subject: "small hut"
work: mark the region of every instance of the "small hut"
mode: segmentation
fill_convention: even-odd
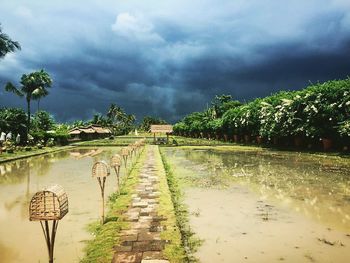
[[[105,128],[99,125],[88,125],[90,126],[82,127],[77,127],[69,131],[69,134],[73,140],[90,140],[108,137],[112,134],[111,130],[107,128]]]
[[[173,126],[171,125],[151,125],[151,129],[150,130],[152,134],[153,132],[154,137],[154,141],[155,145],[157,143],[156,134],[163,134],[165,133],[167,137],[166,138],[166,143],[169,143],[169,136],[173,131]],[[159,141],[160,143],[162,142],[160,141]]]

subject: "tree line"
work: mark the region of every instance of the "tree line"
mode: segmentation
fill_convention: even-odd
[[[146,115],[140,124],[136,126],[136,119],[135,115],[126,113],[124,109],[114,103],[112,103],[105,114],[97,113],[89,121],[78,120],[70,124],[64,123],[57,123],[51,114],[45,111],[40,110],[40,101],[48,95],[53,82],[48,72],[42,69],[28,74],[23,74],[20,80],[20,86],[17,86],[10,82],[5,85],[5,91],[12,93],[26,100],[26,114],[23,109],[15,108],[0,108],[0,132],[16,134],[20,135],[22,144],[26,144],[30,141],[38,142],[53,139],[61,141],[67,141],[68,137],[68,131],[75,127],[80,127],[95,124],[110,128],[114,135],[118,135],[127,134],[136,128],[142,131],[148,131],[151,124],[162,124],[167,122],[162,119]],[[8,35],[3,32],[0,23],[0,59],[4,58],[6,54],[20,50],[21,46],[17,41],[13,41]],[[37,101],[37,111],[33,116],[31,104],[33,100]]]
[[[249,143],[253,141],[260,144],[264,143],[283,146],[292,145],[299,147],[318,148],[322,143],[325,149],[336,146],[347,149],[350,145],[350,77],[342,80],[334,80],[321,83],[312,84],[300,91],[281,91],[264,98],[258,98],[246,103],[241,103],[232,99],[230,95],[217,96],[208,108],[203,111],[191,113],[174,125],[174,132],[179,135],[201,138],[214,138],[229,141]]]

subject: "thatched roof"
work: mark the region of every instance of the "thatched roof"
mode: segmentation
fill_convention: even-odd
[[[83,133],[88,134],[92,134],[96,133],[101,134],[111,134],[112,132],[108,128],[104,128],[98,125],[90,125],[86,127],[78,127],[74,128],[71,130],[69,132],[70,135],[77,135]]]
[[[111,132],[109,129],[101,127],[102,126],[95,126],[91,125],[93,126],[88,126],[93,129],[98,133],[101,134],[110,134]]]
[[[171,133],[173,132],[173,128],[172,125],[151,125],[151,133]]]
[[[68,132],[70,133],[68,134],[72,135],[76,135],[81,133],[82,132],[78,129],[74,129]]]

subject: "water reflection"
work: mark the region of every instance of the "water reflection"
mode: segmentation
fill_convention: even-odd
[[[98,185],[91,175],[91,169],[93,162],[103,159],[107,161],[121,149],[117,147],[99,149],[78,149],[63,151],[16,161],[0,165],[0,262],[12,263],[17,262],[46,262],[47,258],[44,239],[39,225],[28,220],[28,207],[30,200],[34,193],[51,184],[59,184],[64,187],[69,197],[70,211],[60,224],[55,249],[56,262],[78,262],[83,253],[84,241],[91,238],[90,234],[85,231],[85,226],[90,222],[98,220],[99,216],[100,198]],[[106,190],[106,196],[115,191],[116,181],[116,176],[112,175],[107,179]],[[81,157],[77,158],[70,152],[78,153]],[[122,168],[121,174],[125,173]]]
[[[350,160],[309,156],[304,154],[282,153],[263,151],[229,151],[222,148],[215,149],[179,148],[167,148],[163,150],[186,182],[198,187],[225,188],[235,183],[244,184],[258,193],[262,199],[273,199],[321,222],[327,224],[331,227],[350,230]]]

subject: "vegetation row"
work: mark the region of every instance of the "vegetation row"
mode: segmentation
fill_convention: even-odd
[[[325,150],[335,145],[346,150],[350,145],[350,78],[342,80],[335,80],[311,85],[300,91],[282,91],[264,98],[259,98],[244,104],[233,100],[230,95],[216,96],[210,107],[201,112],[195,112],[186,116],[174,126],[174,132],[178,135],[197,138],[221,139],[226,141],[245,142],[269,143],[277,145],[293,144],[298,147],[304,146],[313,147],[318,147],[322,141]]]

